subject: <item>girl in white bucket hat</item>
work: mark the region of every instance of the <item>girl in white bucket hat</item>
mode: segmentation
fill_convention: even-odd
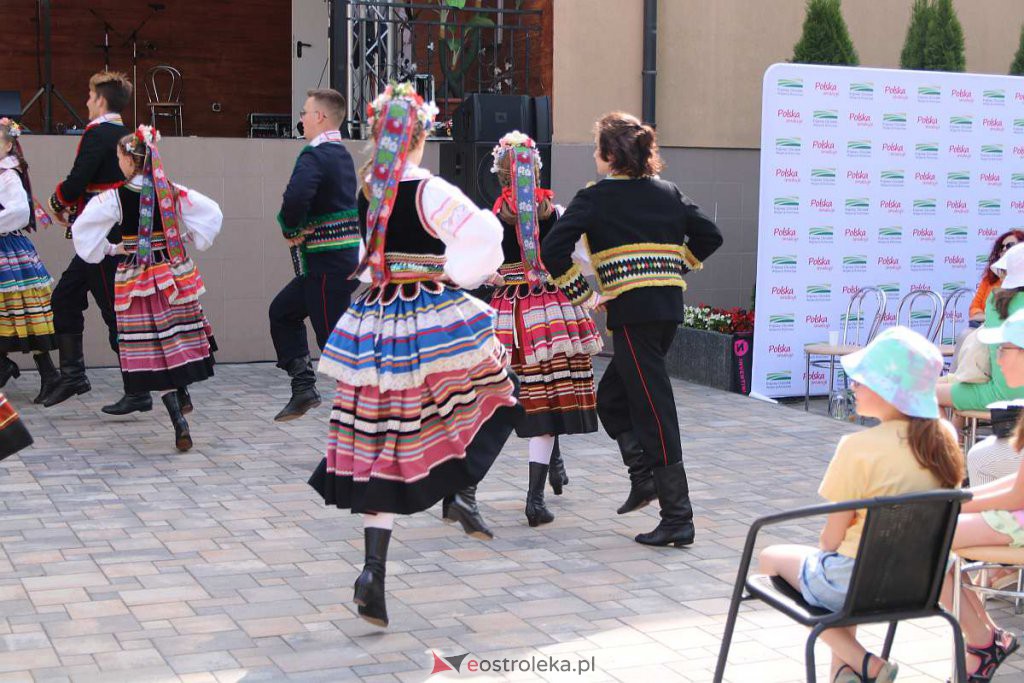
[[[941,419],[934,389],[944,362],[937,348],[920,334],[899,325],[883,332],[862,350],[841,358],[842,365],[853,386],[859,415],[880,419],[880,425],[841,438],[818,492],[831,503],[960,486],[963,476],[963,458],[952,427]],[[818,546],[781,545],[768,547],[760,554],[760,572],[779,576],[799,590],[807,603],[837,612],[844,604],[866,514],[861,511],[829,514]],[[829,629],[820,636],[833,650],[832,680],[844,683],[867,681],[887,683],[895,679],[898,667],[866,651],[856,639],[856,628]]]
[[[992,270],[1003,278],[1001,287],[993,291],[986,304],[984,328],[997,328],[1008,318],[1019,310],[1024,310],[1024,244],[1018,244],[1010,249],[991,266]],[[938,402],[943,406],[951,406],[958,410],[985,410],[990,403],[1024,398],[1024,386],[1013,387],[1007,384],[996,358],[995,347],[990,351],[991,377],[988,382],[976,383],[957,382],[950,384],[940,384],[937,390]]]

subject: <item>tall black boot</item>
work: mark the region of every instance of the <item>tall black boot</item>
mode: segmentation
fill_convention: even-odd
[[[321,404],[321,398],[316,388],[316,376],[309,355],[293,359],[284,364],[284,368],[291,378],[291,398],[283,409],[273,419],[278,422],[283,422],[301,418],[307,411]]]
[[[116,403],[106,405],[101,408],[102,412],[113,415],[124,415],[136,412],[147,412],[152,410],[153,404],[150,392],[129,393],[125,393]]]
[[[0,357],[0,388],[4,387],[11,378],[16,378],[20,376],[20,369],[16,363],[10,360],[6,354],[2,354]]]
[[[559,438],[556,436],[550,460],[549,469],[549,482],[555,495],[561,495],[563,486],[567,486],[569,482],[560,451]]]
[[[529,462],[529,485],[525,513],[530,527],[535,527],[541,524],[546,524],[554,521],[554,516],[545,506],[544,496],[545,480],[548,476],[549,466],[536,462]]]
[[[33,359],[38,371],[40,375],[40,390],[38,395],[33,399],[33,403],[40,404],[45,396],[56,386],[60,379],[60,374],[55,367],[50,356],[49,352],[33,354]]]
[[[189,393],[186,387],[181,387],[177,389],[177,393],[182,414],[187,415],[193,412],[194,407]]]
[[[636,542],[647,545],[660,546],[672,545],[677,547],[692,544],[695,536],[692,508],[688,493],[688,485],[683,462],[653,469],[653,477],[661,508],[661,520],[656,528],[650,533],[640,534],[635,537]]]
[[[379,627],[387,627],[389,622],[386,609],[385,592],[385,580],[387,552],[391,536],[391,530],[368,527],[364,529],[364,569],[354,583],[354,599],[359,615],[365,620]]]
[[[60,361],[60,378],[51,391],[42,398],[42,406],[51,407],[60,403],[75,395],[83,394],[91,390],[91,386],[86,374],[83,347],[83,334],[78,334],[56,334]]]
[[[445,516],[447,520],[459,522],[467,535],[483,540],[492,540],[494,536],[481,515],[476,501],[476,484],[465,488],[456,493],[448,502]]]
[[[655,486],[650,469],[644,461],[644,451],[634,432],[624,432],[615,437],[620,449],[623,462],[627,467],[630,480],[630,492],[625,502],[617,510],[617,514],[625,514],[645,507],[657,497]]]
[[[175,443],[178,450],[183,452],[189,450],[193,444],[190,434],[189,426],[182,413],[178,393],[175,391],[163,395],[162,400],[166,407],[175,431]]]

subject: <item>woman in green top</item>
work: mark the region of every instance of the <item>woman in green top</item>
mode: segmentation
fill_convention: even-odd
[[[990,350],[991,380],[983,383],[956,383],[938,386],[938,398],[941,406],[951,406],[958,410],[984,410],[993,402],[1024,398],[1024,387],[1009,387],[996,358],[996,348],[992,346]],[[990,294],[986,303],[984,328],[998,328],[1010,315],[1024,308],[1024,244],[1009,249],[992,267],[997,275],[1006,272],[1001,287]]]

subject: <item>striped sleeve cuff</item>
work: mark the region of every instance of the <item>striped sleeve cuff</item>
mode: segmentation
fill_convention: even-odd
[[[682,256],[684,264],[688,271],[693,272],[702,270],[703,266],[703,263],[695,257],[688,247],[684,245],[682,248]]]
[[[559,287],[570,301],[575,305],[580,305],[591,297],[594,293],[592,289],[582,273],[578,265],[573,264],[569,270],[561,276],[554,279],[554,284]]]

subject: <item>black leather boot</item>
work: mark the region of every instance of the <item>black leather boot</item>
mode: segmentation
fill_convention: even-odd
[[[660,546],[672,545],[677,547],[693,544],[695,536],[692,508],[688,493],[688,483],[682,462],[653,469],[653,477],[661,508],[661,520],[656,528],[650,533],[640,534],[635,537],[636,542],[647,545]]]
[[[182,414],[187,415],[193,412],[194,407],[189,393],[186,387],[181,387],[177,389],[177,393]]]
[[[559,439],[556,436],[551,456],[549,467],[549,482],[552,488],[554,495],[562,495],[562,490],[569,482],[560,451]]]
[[[354,584],[354,599],[359,615],[370,623],[383,628],[388,626],[389,621],[386,609],[385,590],[386,558],[392,530],[367,527],[364,531],[364,551],[365,555],[364,568]]]
[[[476,501],[476,484],[458,492],[452,497],[447,507],[446,518],[460,523],[465,533],[475,538],[483,540],[492,540],[494,536],[481,515]]]
[[[82,334],[56,334],[60,363],[60,379],[42,399],[42,406],[51,407],[60,403],[75,395],[81,395],[91,390],[91,386],[86,376]]]
[[[15,362],[11,361],[7,355],[3,354],[0,358],[0,388],[4,387],[10,379],[19,377],[21,373],[19,368]]]
[[[541,524],[546,524],[554,521],[554,515],[545,507],[544,495],[545,481],[548,476],[549,466],[536,462],[529,462],[529,485],[525,513],[530,527],[535,527]]]
[[[316,376],[309,355],[293,359],[285,363],[284,367],[291,379],[291,397],[285,407],[273,419],[278,422],[285,422],[300,418],[307,412],[321,403],[321,398],[316,388]]]
[[[33,403],[40,404],[45,396],[56,386],[60,379],[60,374],[54,365],[50,356],[49,352],[33,354],[33,359],[40,376],[40,390],[37,396],[33,399]]]
[[[162,400],[166,407],[175,431],[175,443],[178,450],[183,452],[189,450],[193,444],[190,434],[189,426],[182,413],[178,395],[176,391],[164,394]]]
[[[106,405],[101,408],[102,412],[113,415],[124,415],[136,412],[147,412],[152,410],[153,404],[151,396],[149,392],[140,392],[138,393],[126,393],[116,402],[112,404]]]
[[[447,525],[459,521],[450,513],[450,506],[454,496],[445,496],[442,500],[442,519]]]
[[[627,467],[630,480],[630,492],[625,502],[617,510],[617,514],[625,514],[645,507],[657,497],[655,486],[650,469],[644,461],[644,451],[634,432],[625,432],[616,437],[620,450],[623,462]]]

